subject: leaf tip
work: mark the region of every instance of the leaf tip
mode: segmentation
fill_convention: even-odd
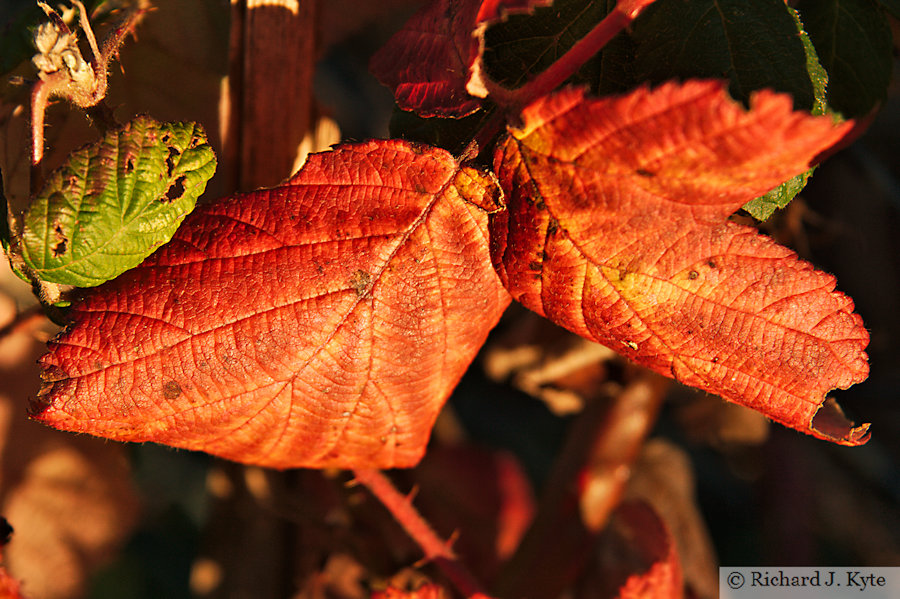
[[[869,431],[870,423],[865,423],[856,427],[847,417],[840,406],[834,398],[828,397],[816,412],[810,422],[809,427],[811,433],[816,437],[842,445],[849,446],[859,446],[867,443],[871,435]]]

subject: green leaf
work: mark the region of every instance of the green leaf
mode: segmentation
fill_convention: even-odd
[[[64,165],[52,173],[24,216],[22,254],[26,263],[42,280],[85,287],[98,285],[137,265],[157,248],[169,240],[204,190],[216,167],[215,156],[201,127],[194,123],[159,123],[145,116],[139,116],[123,128],[110,132],[101,140],[72,153]]]
[[[567,51],[607,15],[606,2],[586,2],[582,0],[556,0],[552,6],[536,8],[531,14],[510,16],[507,20],[488,28],[485,34],[484,66],[490,78],[508,88],[520,87],[535,75],[543,71]],[[576,75],[571,82],[580,84],[588,80],[583,73],[599,70],[591,61],[582,68],[582,75]]]
[[[814,87],[807,69],[807,56],[792,13],[782,0],[657,0],[635,21],[633,35],[636,44],[635,55],[635,74],[638,79],[659,83],[674,78],[728,78],[732,82],[729,90],[732,96],[746,103],[754,90],[768,88],[792,94],[797,109],[811,109],[815,103]]]
[[[764,221],[771,217],[775,210],[784,208],[805,186],[816,167],[813,167],[807,171],[797,175],[766,194],[747,203],[742,208],[757,220]],[[821,115],[825,114],[827,108],[826,95],[826,90],[828,79],[827,73],[820,63],[814,46],[803,28],[800,18],[796,11],[791,10],[792,15],[806,54],[806,68],[813,86],[815,102],[811,110],[812,114]]]
[[[861,117],[871,111],[874,106],[886,97],[892,66],[892,36],[890,27],[883,9],[873,0],[814,0],[801,3],[798,7],[807,32],[815,45],[822,64],[829,75],[828,101],[830,107],[840,112],[847,118]]]
[[[766,221],[778,209],[784,208],[805,186],[816,167],[813,168],[792,178],[764,195],[747,202],[742,208],[754,218],[760,221]]]

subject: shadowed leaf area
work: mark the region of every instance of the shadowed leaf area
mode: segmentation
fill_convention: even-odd
[[[133,271],[87,294],[73,308],[73,322],[42,359],[44,385],[32,409],[33,417],[52,426],[121,440],[150,441],[207,452],[233,460],[272,467],[389,467],[413,465],[420,459],[438,411],[510,300],[490,264],[487,236],[488,213],[502,208],[498,187],[488,174],[459,164],[445,151],[396,141],[373,141],[312,156],[305,167],[283,186],[228,198],[192,214],[170,243]]]
[[[370,69],[381,82],[392,89],[398,106],[404,110],[414,111],[421,117],[463,117],[478,111],[482,106],[482,98],[470,96],[467,90],[472,68],[480,54],[484,29],[481,24],[502,20],[510,15],[530,12],[536,7],[549,4],[551,0],[437,0],[428,4],[411,18],[397,34],[371,58]]]
[[[762,91],[752,95],[748,112],[727,96],[724,83],[693,81],[683,85],[667,84],[652,91],[644,87],[624,97],[592,100],[576,89],[563,91],[532,104],[495,155],[495,170],[507,195],[508,210],[491,216],[492,255],[499,274],[516,300],[570,330],[608,346],[647,367],[724,398],[757,409],[774,420],[818,437],[850,445],[865,442],[868,425],[853,428],[830,401],[813,422],[830,389],[847,387],[866,378],[868,334],[848,297],[834,290],[836,281],[757,231],[727,220],[741,205],[809,167],[814,157],[840,139],[851,124],[833,125],[831,119],[792,111],[791,97]]]

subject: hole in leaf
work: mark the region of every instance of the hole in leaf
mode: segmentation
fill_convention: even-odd
[[[54,223],[54,231],[58,242],[51,247],[51,253],[54,258],[58,258],[64,255],[67,251],[68,239],[63,232],[60,223]]]
[[[166,159],[167,171],[169,178],[173,175],[175,167],[176,160],[180,155],[181,152],[175,147],[169,146],[168,149],[168,155]]]
[[[186,179],[186,175],[180,175],[167,190],[165,194],[160,199],[160,201],[165,204],[171,203],[182,197],[185,191],[184,183]]]
[[[125,163],[125,174],[129,174],[133,172],[135,167],[135,163],[134,156],[127,156]]]

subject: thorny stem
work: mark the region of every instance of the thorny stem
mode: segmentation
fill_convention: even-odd
[[[381,471],[374,469],[355,469],[353,473],[356,481],[363,485],[382,503],[411,538],[417,543],[424,553],[427,560],[432,561],[437,565],[457,589],[466,597],[486,594],[480,585],[458,559],[449,542],[442,540],[412,504],[411,498],[400,493],[389,479]]]
[[[101,55],[96,38],[93,32],[88,19],[87,12],[83,4],[80,0],[70,0],[72,4],[78,8],[79,12],[79,23],[88,41],[88,43],[92,53],[92,64],[96,65],[101,59]]]
[[[40,80],[36,82],[32,90],[31,103],[31,134],[32,138],[31,167],[31,189],[33,194],[38,191],[41,181],[41,166],[44,150],[44,116],[50,97],[60,96],[85,109],[96,106],[105,98],[107,89],[108,63],[117,55],[119,47],[128,33],[132,31],[145,10],[139,9],[128,10],[103,41],[101,49],[90,25],[87,11],[80,0],[69,0],[79,10],[79,25],[87,40],[92,54],[90,62],[92,77],[87,81],[82,79],[76,80],[72,78],[71,73],[63,69],[52,72],[40,72]],[[51,9],[45,7],[52,22],[57,23],[60,32],[68,34],[70,30]],[[93,112],[108,119],[111,113],[108,109]],[[103,127],[109,126],[107,122],[102,122]]]
[[[49,88],[46,80],[38,80],[32,88],[31,103],[31,136],[32,140],[30,186],[32,195],[37,194],[43,178],[41,168],[44,146],[44,116],[49,97]]]

